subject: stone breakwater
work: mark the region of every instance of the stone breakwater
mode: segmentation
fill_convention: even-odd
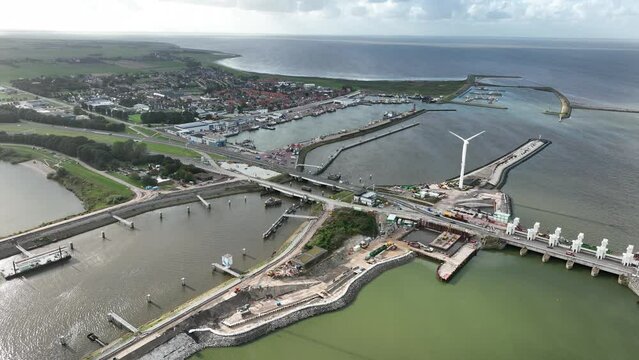
[[[271,320],[261,325],[247,331],[231,335],[223,335],[219,333],[203,332],[187,335],[188,330],[194,328],[202,328],[209,325],[200,321],[194,321],[181,327],[179,331],[162,336],[164,343],[151,350],[147,348],[131,355],[131,359],[138,357],[145,360],[172,360],[185,359],[206,348],[238,346],[253,341],[274,331],[310,317],[342,309],[354,301],[362,287],[384,272],[409,262],[416,256],[411,252],[404,255],[378,263],[356,277],[349,283],[341,295],[335,299],[315,304],[310,304],[292,312]],[[142,357],[143,350],[150,351]]]
[[[158,209],[197,201],[196,194],[200,195],[205,198],[211,198],[234,194],[260,190],[257,186],[244,181],[230,183],[216,184],[209,186],[184,190],[167,194],[161,194],[155,198],[149,200],[124,204],[111,208],[102,210],[62,222],[16,235],[0,240],[0,259],[20,253],[15,245],[19,245],[27,249],[31,249],[39,247],[108,225],[117,221],[110,215],[113,214],[125,219]]]

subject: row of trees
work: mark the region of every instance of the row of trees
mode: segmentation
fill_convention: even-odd
[[[141,119],[142,123],[147,124],[153,124],[157,123],[168,124],[179,124],[191,122],[197,117],[197,114],[187,111],[182,112],[148,112],[141,114]]]
[[[99,116],[89,115],[89,119],[76,120],[56,115],[51,115],[43,114],[31,109],[21,109],[8,105],[0,106],[0,122],[16,122],[20,120],[24,120],[41,123],[53,125],[100,130],[112,132],[123,132],[126,128],[125,124],[110,122],[103,117]]]
[[[11,111],[7,111],[1,108],[0,109],[0,123],[14,123],[19,122],[19,118],[17,114],[16,113]]]
[[[162,155],[150,155],[147,151],[146,144],[129,140],[125,142],[117,142],[112,145],[99,143],[82,136],[75,137],[52,135],[28,134],[9,134],[0,130],[0,142],[22,144],[36,146],[59,152],[69,156],[77,158],[98,169],[103,170],[114,169],[124,164],[142,165],[151,164],[160,165],[159,175],[181,181],[194,181],[194,175],[205,171],[192,165],[186,165],[175,159]]]

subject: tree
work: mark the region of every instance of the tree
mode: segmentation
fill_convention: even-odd
[[[157,180],[149,175],[146,175],[142,177],[141,181],[143,186],[157,186]]]

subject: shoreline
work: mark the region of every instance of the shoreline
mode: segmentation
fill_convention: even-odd
[[[362,288],[383,273],[412,261],[416,256],[412,251],[376,264],[347,283],[342,288],[338,296],[320,303],[304,305],[251,329],[228,335],[217,332],[212,329],[208,332],[190,336],[185,333],[190,328],[205,326],[192,320],[176,329],[172,334],[163,334],[162,344],[149,349],[140,349],[143,354],[131,354],[123,359],[131,359],[136,358],[148,360],[161,358],[167,360],[185,359],[207,348],[228,347],[237,346],[249,343],[278,330],[308,318],[330,312],[341,310],[354,302]]]
[[[39,160],[29,160],[16,164],[25,167],[34,171],[48,178],[49,173],[50,174],[55,173],[55,170],[47,165],[47,164]]]

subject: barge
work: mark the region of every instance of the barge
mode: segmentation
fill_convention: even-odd
[[[26,258],[18,260],[14,260],[10,269],[4,269],[0,271],[3,277],[8,280],[22,275],[26,273],[41,269],[48,266],[69,260],[71,256],[70,252],[64,247],[59,247],[56,249],[51,250],[38,254],[29,256]]]

